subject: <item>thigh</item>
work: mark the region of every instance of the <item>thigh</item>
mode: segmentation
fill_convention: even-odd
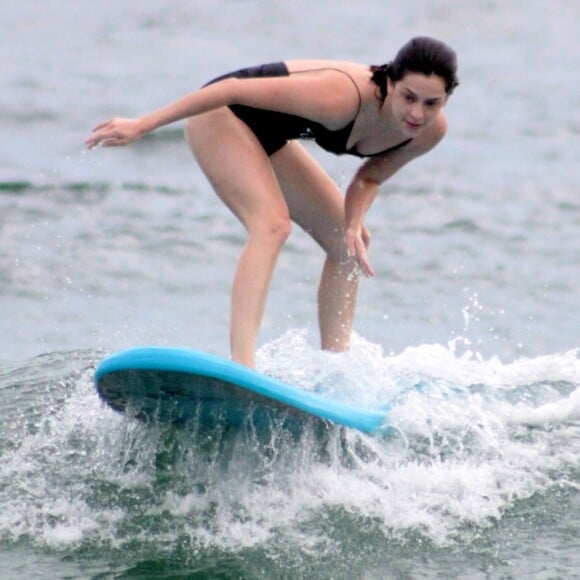
[[[338,186],[307,152],[302,145],[296,142],[291,142],[271,157],[271,162],[290,211],[291,218],[301,227],[329,254],[336,259],[343,260],[347,258],[347,251],[344,235],[344,197]]]
[[[248,229],[260,227],[260,225],[270,223],[269,219],[289,218],[289,211],[269,159],[253,132],[226,107],[188,119],[186,127],[186,136],[190,147],[200,166],[220,198]]]

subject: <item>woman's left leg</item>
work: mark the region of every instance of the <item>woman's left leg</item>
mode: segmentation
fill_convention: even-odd
[[[323,248],[327,255],[323,269],[318,294],[318,314],[322,349],[332,351],[348,351],[358,291],[358,269],[355,259],[348,256],[345,238],[344,196],[336,184],[298,142],[291,142],[275,154],[270,159],[288,206],[292,220],[300,226]]]

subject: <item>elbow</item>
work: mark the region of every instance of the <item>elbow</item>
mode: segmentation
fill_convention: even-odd
[[[353,181],[353,185],[355,189],[360,190],[378,190],[382,182],[373,176],[365,175],[358,173]]]

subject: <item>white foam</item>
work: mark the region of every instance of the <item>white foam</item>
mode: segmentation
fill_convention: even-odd
[[[451,541],[470,524],[482,529],[497,520],[518,501],[558,486],[574,488],[571,470],[577,469],[580,452],[580,378],[577,350],[505,364],[466,353],[458,357],[451,346],[427,345],[409,348],[397,356],[385,356],[381,348],[355,336],[351,353],[325,354],[310,345],[307,333],[295,331],[264,347],[257,358],[261,369],[294,383],[364,404],[392,402],[390,417],[396,432],[391,438],[370,437],[350,430],[331,429],[323,445],[310,433],[298,441],[282,433],[265,442],[246,434],[226,443],[212,442],[191,433],[146,426],[116,414],[99,402],[89,372],[77,378],[60,406],[48,409],[34,431],[24,430],[16,448],[0,462],[0,538],[18,539],[27,535],[40,544],[59,549],[89,541],[120,547],[140,536],[164,550],[187,537],[192,549],[208,544],[229,549],[268,543],[280,537],[305,549],[333,541],[324,531],[326,520],[338,512],[347,518],[362,518],[383,530],[383,534],[399,536],[416,530],[440,545]]]
[[[580,420],[580,386],[566,398],[547,403],[538,407],[534,407],[520,403],[511,409],[506,409],[504,416],[505,420],[511,423],[533,426],[544,426]]]

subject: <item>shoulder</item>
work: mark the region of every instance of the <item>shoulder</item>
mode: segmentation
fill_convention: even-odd
[[[347,61],[331,60],[293,60],[284,62],[292,78],[300,79],[304,82],[312,82],[323,84],[333,90],[344,90],[345,85],[355,88],[360,91],[362,86],[367,83],[371,76],[370,67],[367,65]]]
[[[223,102],[228,105],[235,104],[300,116],[323,125],[331,130],[340,129],[352,120],[359,108],[360,98],[356,82],[352,80],[352,74],[345,69],[338,66],[337,61],[284,61],[289,74],[253,77],[231,77],[224,80],[218,88],[224,93]]]
[[[285,63],[290,74],[290,78],[297,86],[301,86],[310,99],[321,103],[321,108],[316,119],[328,128],[332,130],[341,128],[355,116],[359,110],[361,105],[364,81],[370,79],[370,70],[368,66],[348,61],[330,60],[290,60]]]

